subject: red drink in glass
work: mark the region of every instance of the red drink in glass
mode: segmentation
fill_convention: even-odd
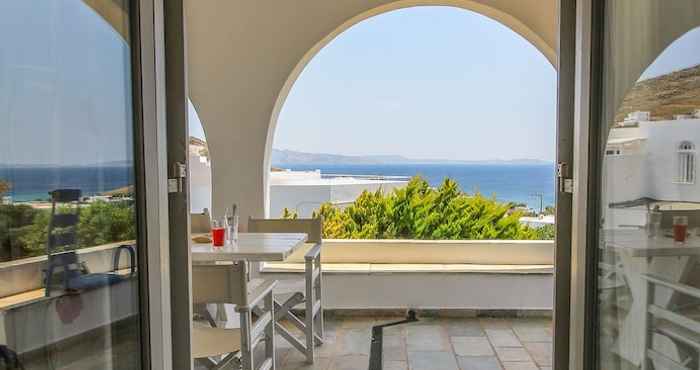
[[[687,225],[674,225],[673,227],[673,231],[674,241],[679,242],[684,242],[686,241],[687,233]]]
[[[213,246],[217,247],[221,247],[224,245],[225,233],[225,228],[221,227],[215,227],[211,229],[212,233],[212,236]]]
[[[673,233],[674,241],[679,242],[685,242],[687,237],[688,219],[686,216],[677,216],[673,218]]]

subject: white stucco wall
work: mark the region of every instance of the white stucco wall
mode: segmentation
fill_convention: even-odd
[[[190,153],[189,158],[189,168],[190,174],[189,178],[190,202],[190,208],[192,213],[201,213],[205,207],[211,211],[212,205],[212,186],[211,165],[206,158],[194,153]]]
[[[645,226],[647,213],[644,207],[626,208],[608,208],[609,204],[636,200],[642,198],[649,198],[663,201],[680,202],[700,202],[700,181],[690,184],[678,183],[678,149],[681,142],[688,141],[700,146],[700,119],[682,119],[684,120],[642,121],[637,128],[612,129],[609,136],[613,139],[630,138],[642,138],[638,152],[631,154],[606,156],[604,162],[604,179],[603,204],[606,205],[606,227],[615,228],[633,225]],[[696,153],[696,174],[698,172]]]
[[[629,201],[645,197],[667,201],[700,202],[700,182],[696,180],[695,184],[678,184],[678,149],[681,142],[688,141],[700,147],[700,119],[684,119],[682,120],[644,121],[639,123],[639,127],[635,129],[613,129],[610,134],[610,138],[637,137],[642,137],[639,153],[632,154],[606,156],[604,162],[607,203]]]
[[[331,197],[331,191],[330,186],[324,185],[294,185],[287,184],[283,185],[270,185],[270,207],[268,217],[273,218],[279,218],[283,213],[284,207],[292,211],[296,211],[300,217],[309,217],[315,208],[316,210],[322,203],[330,201]]]
[[[694,184],[681,184],[677,183],[678,154],[677,150],[681,142],[688,141],[694,143],[696,147],[700,146],[700,119],[645,122],[640,124],[640,128],[645,131],[648,138],[648,158],[645,166],[649,172],[649,196],[655,199],[666,200],[700,202],[700,184],[697,180]]]
[[[607,156],[604,162],[604,170],[607,175],[604,179],[606,185],[605,198],[605,204],[623,202],[638,199],[644,197],[649,197],[649,183],[647,173],[647,160],[648,156],[646,151],[638,154],[634,154],[614,156]]]
[[[324,184],[311,184],[307,183],[297,184],[292,183],[278,184],[274,183],[270,185],[269,194],[270,204],[268,216],[274,218],[282,215],[284,208],[295,211],[301,217],[310,217],[314,210],[318,209],[322,203],[329,202],[343,206],[352,202],[364,191],[375,191],[381,188],[385,192],[389,192],[396,188],[405,186],[406,182],[378,181],[373,182],[369,181],[361,181],[357,183],[343,183],[342,181],[336,184],[331,180]]]

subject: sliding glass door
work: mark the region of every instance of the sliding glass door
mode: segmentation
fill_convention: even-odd
[[[596,364],[599,369],[687,369],[700,367],[700,216],[700,181],[697,174],[700,142],[700,0],[607,0],[594,20],[599,52],[592,65],[598,82],[592,85],[593,121],[596,126],[593,167],[596,184],[592,189],[597,235],[589,235],[589,253],[593,254],[595,275],[591,280],[596,289],[590,298],[594,300]]]
[[[145,111],[151,103],[141,99],[142,65],[137,57],[143,36],[134,22],[142,2],[125,0],[8,0],[0,2],[0,369],[145,369],[151,367],[148,325],[149,298],[146,269],[148,257],[146,239],[145,186],[143,156]]]

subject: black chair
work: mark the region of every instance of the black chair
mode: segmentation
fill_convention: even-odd
[[[135,247],[130,245],[121,245],[115,250],[113,272],[103,273],[90,273],[86,264],[80,261],[75,249],[78,249],[78,230],[80,210],[81,193],[80,189],[61,189],[50,192],[52,204],[51,215],[48,228],[47,252],[46,289],[45,296],[50,296],[53,288],[59,288],[63,291],[76,291],[110,285],[123,281],[127,277],[115,273],[119,266],[121,254],[124,250],[129,254],[131,270],[129,275],[134,275],[136,271],[136,258]]]

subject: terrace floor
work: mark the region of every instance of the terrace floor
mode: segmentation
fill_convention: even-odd
[[[417,322],[388,328],[384,332],[384,370],[540,370],[551,369],[552,335],[551,319],[537,318],[429,318]],[[371,326],[378,324],[400,320],[401,318],[338,317],[326,320],[326,343],[318,349],[317,360],[314,365],[306,364],[302,355],[281,338],[277,340],[277,368],[283,370],[368,370]]]

